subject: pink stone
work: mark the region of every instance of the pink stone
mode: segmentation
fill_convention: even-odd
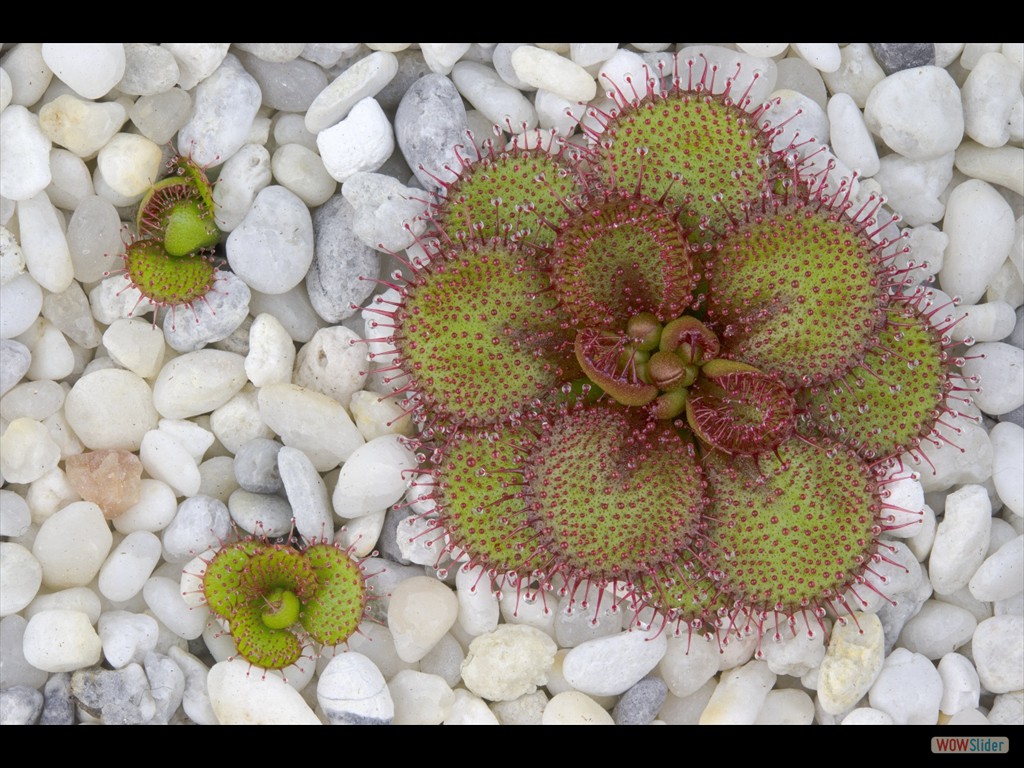
[[[120,449],[104,449],[71,456],[66,460],[66,473],[68,481],[84,500],[96,503],[103,511],[106,519],[113,519],[138,502],[140,495],[140,486],[143,467],[139,458],[129,451]]]

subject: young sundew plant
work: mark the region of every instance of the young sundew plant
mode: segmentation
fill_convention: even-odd
[[[752,103],[759,72],[725,71],[704,59],[676,57],[673,67],[650,73],[645,82],[616,84],[610,110],[587,109],[579,144],[519,137],[509,149],[486,143],[435,199],[421,253],[366,309],[374,359],[402,371],[404,393],[417,419],[428,487],[422,493],[452,559],[485,569],[497,587],[536,593],[552,588],[583,603],[606,596],[676,631],[713,635],[720,642],[785,621],[815,633],[829,615],[842,621],[884,590],[889,548],[880,535],[897,523],[887,486],[911,475],[899,457],[942,446],[936,423],[956,417],[975,384],[959,377],[946,321],[907,259],[906,241],[878,196],[858,198],[856,179],[834,179],[831,166],[803,140],[781,141],[786,123],[768,119],[777,103]]]
[[[204,170],[188,157],[176,154],[168,163],[169,176],[154,183],[140,203],[136,218],[138,236],[129,243],[123,256],[124,277],[140,294],[139,302],[148,301],[155,309],[169,308],[173,313],[176,307],[183,305],[192,309],[194,302],[202,300],[213,288],[217,270],[213,254],[221,233],[215,223],[212,188]]]
[[[233,639],[239,657],[260,668],[270,670],[284,669],[316,654],[315,646],[334,646],[345,643],[357,630],[366,613],[369,591],[363,565],[348,552],[327,541],[276,543],[266,540],[247,538],[224,546],[201,557],[197,572],[183,575],[183,593],[197,605],[206,604]]]

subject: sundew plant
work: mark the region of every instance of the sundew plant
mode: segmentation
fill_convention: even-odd
[[[826,148],[790,129],[777,101],[760,101],[758,71],[680,54],[642,80],[614,83],[611,106],[587,108],[578,141],[520,136],[510,145],[463,150],[456,179],[446,182],[428,214],[431,227],[416,254],[367,308],[372,358],[398,380],[418,423],[424,474],[416,489],[447,556],[483,569],[497,587],[534,595],[552,588],[580,603],[611,599],[674,631],[728,636],[786,622],[815,631],[829,614],[845,620],[874,592],[883,593],[889,549],[879,535],[898,524],[887,486],[911,474],[899,457],[909,454],[927,463],[927,452],[942,443],[936,424],[956,417],[976,383],[962,380],[950,349],[948,308],[936,306],[882,197],[860,193],[856,177],[838,174]]]

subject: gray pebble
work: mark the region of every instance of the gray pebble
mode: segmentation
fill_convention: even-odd
[[[327,76],[321,68],[311,62],[300,59],[295,59],[285,62],[267,62],[248,52],[238,52],[237,56],[244,67],[260,86],[264,106],[277,110],[288,112],[305,112],[319,93],[327,86]]]
[[[1024,405],[1022,405],[1009,412],[1002,414],[997,417],[1000,422],[1008,421],[1024,428]]]
[[[892,652],[905,624],[919,612],[932,593],[931,584],[926,580],[922,580],[915,589],[888,596],[895,600],[896,605],[887,602],[883,603],[877,614],[882,626],[885,642],[884,650],[886,657]]]
[[[396,113],[394,126],[397,142],[409,166],[426,190],[437,189],[439,185],[435,177],[451,181],[451,174],[443,169],[445,165],[455,168],[460,167],[455,152],[455,145],[466,143],[467,118],[461,95],[448,77],[438,74],[429,74],[416,81],[405,94]]]
[[[236,453],[234,461],[234,469],[237,482],[241,488],[252,493],[271,494],[284,490],[277,464],[278,453],[283,446],[277,441],[266,438],[254,438],[241,446]]]
[[[0,725],[31,725],[36,723],[43,709],[44,701],[43,694],[37,690],[26,686],[14,686],[0,690]]]
[[[398,71],[394,77],[375,97],[382,109],[391,115],[397,109],[403,97],[415,81],[432,73],[419,50],[407,49],[395,54],[399,65]]]
[[[185,676],[180,667],[170,657],[152,651],[147,653],[143,663],[150,690],[157,707],[156,713],[151,722],[155,724],[167,724],[181,705],[185,688]]]
[[[315,238],[315,257],[306,278],[306,285],[311,303],[319,316],[330,323],[336,323],[350,316],[355,312],[352,305],[361,305],[378,286],[371,280],[360,280],[361,277],[377,278],[381,262],[377,252],[365,244],[353,231],[354,209],[339,192],[317,210],[313,218]]]
[[[13,339],[2,339],[0,343],[0,396],[4,395],[21,380],[30,367],[31,361],[31,353],[25,345]]]
[[[251,535],[275,538],[287,535],[291,528],[292,509],[287,500],[275,494],[255,493],[239,488],[232,493],[228,501],[228,506],[233,521],[243,530]]]
[[[197,495],[184,500],[179,506],[177,513],[171,523],[163,532],[163,549],[165,558],[170,562],[186,562],[196,555],[217,546],[229,536],[231,523],[227,505],[215,498],[203,495]]]
[[[253,317],[250,313],[237,328],[230,334],[226,337],[209,345],[210,347],[224,351],[230,352],[244,356],[248,355],[250,350],[249,343],[249,338]]]
[[[871,43],[870,47],[874,56],[887,75],[903,70],[935,64],[935,43]]]
[[[287,498],[292,510],[297,532],[307,540],[332,540],[334,535],[333,513],[325,484],[311,461],[302,450],[290,447],[283,447],[278,455],[278,465]]]
[[[195,351],[229,336],[240,326],[249,314],[250,289],[243,281],[231,272],[219,271],[212,290],[201,299],[193,302],[192,308],[178,306],[174,312],[166,312],[163,323],[164,335],[169,346],[181,353]]]
[[[152,721],[157,712],[157,705],[151,693],[148,680],[142,666],[135,662],[119,670],[106,670],[99,668],[91,668],[74,672],[71,681],[71,692],[78,704],[91,715],[100,719],[104,724],[113,725],[145,724]]]
[[[66,672],[51,675],[44,686],[44,702],[42,714],[39,721],[40,725],[72,725],[75,721],[75,707],[71,692],[71,674]]]
[[[667,684],[659,678],[647,677],[638,682],[624,693],[613,709],[612,716],[616,725],[648,725],[655,719],[663,704],[668,692]]]
[[[390,507],[386,513],[384,523],[377,544],[377,548],[383,556],[392,561],[404,565],[411,565],[412,561],[405,558],[398,544],[398,527],[409,515],[407,510],[396,510]]]

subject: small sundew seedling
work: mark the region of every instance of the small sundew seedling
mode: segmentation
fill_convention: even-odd
[[[330,647],[346,642],[356,630],[365,613],[368,593],[362,566],[345,551],[327,543],[315,543],[302,549],[252,540],[245,540],[220,548],[209,561],[202,576],[202,593],[211,611],[226,623],[240,656],[254,665],[266,669],[283,669],[298,661],[311,641]]]
[[[162,241],[168,255],[179,257],[217,246],[221,233],[214,222],[212,188],[204,171],[189,158],[178,155],[168,163],[174,174],[155,183],[140,203],[136,222],[140,236]]]

